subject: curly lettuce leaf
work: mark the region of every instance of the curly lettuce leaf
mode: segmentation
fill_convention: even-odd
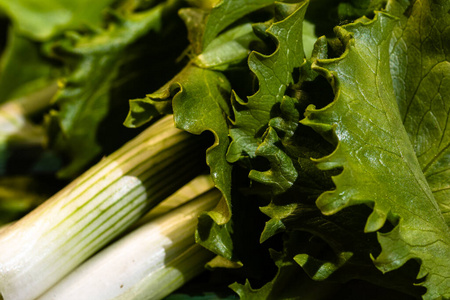
[[[383,286],[400,290],[407,294],[412,293],[419,294],[424,292],[419,289],[414,290],[409,286],[416,280],[407,275],[416,273],[415,268],[411,269],[411,263],[397,271],[387,273],[383,275],[375,269],[367,254],[377,252],[376,242],[361,231],[352,229],[362,225],[354,220],[358,211],[347,209],[334,215],[323,216],[314,205],[307,205],[318,191],[326,191],[325,185],[314,192],[312,189],[308,191],[301,187],[302,183],[309,187],[314,186],[307,180],[313,178],[316,184],[319,177],[324,175],[308,173],[308,168],[295,162],[298,157],[301,161],[301,153],[310,153],[310,157],[318,157],[317,153],[305,147],[296,153],[295,149],[303,145],[314,145],[312,141],[303,144],[298,140],[298,136],[308,137],[307,133],[300,131],[301,127],[295,124],[297,117],[294,113],[297,109],[287,107],[286,103],[280,106],[280,115],[271,119],[263,141],[255,153],[266,158],[270,163],[271,168],[262,174],[266,175],[257,177],[251,175],[260,172],[253,170],[249,173],[252,178],[272,187],[271,189],[276,195],[269,206],[260,209],[271,218],[267,223],[260,240],[265,241],[275,234],[297,230],[310,232],[326,241],[332,248],[330,259],[315,259],[314,254],[300,253],[294,258],[308,273],[311,277],[317,280],[327,279],[345,281],[355,278],[363,279]],[[308,80],[300,79],[299,102],[286,96],[284,101],[296,103],[298,111],[303,111],[301,107],[303,101],[308,98],[305,89]],[[307,174],[304,178],[298,179],[292,187],[279,188],[285,184],[286,172],[294,172],[294,165],[298,175]],[[334,137],[327,132],[323,132],[327,140],[334,142]],[[326,59],[326,49],[321,49],[325,54],[315,53]],[[316,51],[323,47],[319,38]],[[369,22],[369,19],[361,19],[361,22]],[[290,134],[296,129],[296,134]],[[360,219],[368,218],[363,215]]]
[[[280,107],[279,112],[269,122],[270,127],[265,139],[258,149],[257,154],[268,159],[271,167],[266,173],[268,179],[264,184],[270,187],[273,194],[270,204],[259,209],[269,218],[261,235],[261,242],[265,242],[274,236],[279,234],[288,235],[299,231],[311,234],[300,243],[310,246],[293,253],[293,258],[313,280],[346,283],[353,279],[364,280],[377,285],[415,295],[423,293],[420,289],[410,288],[415,279],[407,274],[414,274],[415,269],[408,268],[399,272],[390,272],[384,275],[375,267],[368,253],[378,251],[378,244],[375,234],[368,235],[362,231],[370,209],[363,206],[352,207],[330,216],[324,216],[314,203],[321,193],[334,188],[330,178],[332,174],[316,168],[310,157],[321,157],[332,151],[333,147],[320,136],[314,133],[311,128],[299,124],[300,115],[311,101],[319,105],[318,99],[329,99],[333,96],[327,92],[318,93],[319,86],[326,91],[324,79],[307,70],[311,64],[305,64],[302,68],[299,84],[299,100],[287,97]],[[298,173],[296,183],[280,193],[278,185],[283,184],[282,159],[290,160],[292,171]],[[321,240],[323,245],[314,251],[314,240]],[[317,44],[316,54],[323,57],[326,53],[317,53],[324,45]],[[276,277],[271,283],[277,285],[280,279]],[[252,170],[250,176],[256,171]]]
[[[316,168],[310,157],[321,157],[333,151],[333,146],[308,127],[298,123],[307,106],[312,103],[318,104],[332,98],[332,92],[323,86],[326,82],[310,69],[312,63],[308,60],[304,62],[300,68],[298,81],[287,89],[282,101],[272,108],[267,130],[262,137],[262,141],[254,153],[259,157],[264,157],[269,164],[269,168],[263,171],[252,169],[249,174],[250,178],[271,187],[273,197],[279,197],[289,199],[286,209],[280,202],[276,207],[281,209],[281,215],[286,215],[286,211],[291,211],[292,204],[301,200],[314,199],[324,191],[333,187],[328,174]],[[313,54],[312,61],[325,55],[327,47],[325,39],[320,39],[316,44],[316,49]],[[263,233],[264,240],[269,237]]]
[[[279,269],[274,279],[260,288],[252,288],[251,283],[247,280],[243,285],[236,282],[230,285],[230,288],[238,294],[240,299],[244,300],[251,299],[305,299],[314,295],[314,299],[320,299],[319,297],[327,295],[331,296],[330,291],[326,289],[326,284],[319,287],[317,283],[307,280],[304,275],[299,273],[300,270],[298,265],[289,258],[285,259],[280,253],[273,251],[271,254]]]
[[[354,281],[343,285],[342,280],[334,281],[319,281],[311,279],[300,267],[294,260],[296,254],[303,251],[307,248],[314,249],[316,248],[319,252],[323,252],[323,248],[320,242],[320,239],[312,238],[309,234],[304,232],[294,231],[284,237],[283,242],[283,251],[280,252],[271,250],[270,253],[278,269],[276,274],[271,281],[259,288],[253,288],[248,279],[244,284],[234,283],[229,286],[239,295],[240,299],[329,299],[348,299],[350,294],[351,299],[379,299],[381,296],[384,299],[410,299],[399,293],[374,286],[366,285],[360,290]],[[315,268],[314,262],[308,261],[308,271]],[[331,226],[324,226],[323,231],[324,233]],[[368,270],[360,269],[361,274]]]
[[[432,1],[422,0],[402,5],[398,2],[388,4],[387,11],[399,17],[399,24],[394,31],[393,37],[391,41],[390,61],[394,88],[402,120],[417,156],[421,168],[446,221],[450,226],[450,81],[450,19],[448,15],[450,8],[450,1]]]
[[[349,206],[365,203],[374,209],[365,226],[365,232],[377,231],[384,226],[386,220],[395,225],[394,229],[386,233],[378,233],[378,239],[383,251],[374,261],[375,265],[384,272],[391,271],[398,268],[411,259],[419,261],[421,266],[417,278],[425,278],[421,284],[428,289],[423,298],[449,297],[450,277],[448,259],[450,248],[450,232],[423,173],[400,116],[390,75],[389,56],[389,41],[395,25],[395,19],[389,15],[378,13],[373,21],[358,22],[338,29],[337,34],[347,49],[340,58],[316,61],[315,68],[330,80],[335,90],[336,98],[331,104],[322,109],[308,108],[303,124],[310,126],[318,132],[329,135],[331,130],[338,140],[337,149],[330,155],[317,160],[318,167],[323,170],[329,170],[338,167],[343,168],[342,173],[332,178],[337,188],[322,194],[317,200],[317,205],[325,215],[331,215]]]
[[[180,92],[173,98],[172,102],[175,124],[180,128],[194,134],[199,134],[205,131],[209,131],[213,133],[214,137],[214,144],[206,151],[206,161],[210,169],[210,173],[216,186],[222,193],[225,197],[215,210],[208,213],[215,223],[223,225],[229,221],[231,208],[231,166],[225,159],[225,154],[229,145],[228,136],[228,119],[230,112],[228,99],[231,88],[228,81],[224,75],[218,72],[213,71],[192,66],[188,67],[189,73],[187,76],[187,80],[180,83]]]
[[[300,4],[287,4],[277,3],[276,8],[281,20],[272,24],[266,31],[275,39],[277,48],[273,54],[266,55],[253,51],[249,57],[249,66],[259,80],[259,90],[245,102],[235,94],[235,100],[233,104],[234,114],[233,128],[230,130],[231,142],[227,157],[230,162],[235,162],[245,157],[254,158],[256,149],[262,141],[262,136],[268,125],[273,107],[282,101],[288,86],[294,82],[292,75],[293,70],[302,64],[304,55],[302,43],[297,42],[302,40],[302,22],[307,6],[305,1]]]
[[[285,90],[280,102],[274,104],[270,110],[270,119],[266,125],[267,129],[261,138],[260,142],[255,151],[255,156],[264,158],[269,165],[263,170],[255,168],[250,170],[249,178],[269,186],[273,197],[278,197],[286,199],[285,203],[280,202],[271,209],[272,213],[282,216],[288,216],[298,200],[315,199],[324,191],[333,187],[327,173],[317,169],[309,158],[323,156],[331,152],[334,147],[308,127],[298,124],[301,116],[311,101],[323,98],[322,103],[333,96],[331,91],[323,88],[324,80],[319,77],[310,69],[311,61],[305,61],[299,69],[299,77],[296,82],[289,85]],[[320,39],[313,54],[313,59],[324,56],[327,48],[325,39]],[[263,233],[261,238],[262,242],[277,232],[273,226],[272,229]],[[293,42],[285,46],[285,51],[290,52],[292,47],[296,48],[301,47],[301,43]],[[274,225],[278,223],[282,227],[281,223],[273,219]],[[265,95],[261,98],[269,98],[270,96]],[[281,82],[279,88],[284,88]],[[301,14],[295,16],[301,18]]]
[[[215,138],[215,143],[207,152],[207,162],[211,169],[211,174],[217,188],[221,190],[224,197],[218,206],[212,211],[200,215],[198,229],[196,234],[197,242],[226,259],[231,260],[236,260],[232,235],[232,226],[229,221],[231,217],[231,165],[225,158],[229,145],[229,120],[231,113],[229,98],[230,87],[227,79],[223,73],[214,70],[227,71],[248,56],[250,44],[258,40],[250,23],[243,22],[221,33],[217,32],[215,37],[203,51],[198,50],[198,44],[203,30],[207,30],[212,26],[226,27],[216,22],[229,22],[230,18],[221,21],[222,16],[214,11],[222,11],[227,1],[212,9],[209,15],[207,11],[191,8],[183,8],[179,13],[186,24],[193,53],[190,63],[177,75],[162,88],[143,99],[138,99],[130,101],[130,113],[125,124],[132,127],[139,126],[162,114],[173,113],[177,126],[195,134],[199,134],[204,131],[211,131]],[[259,6],[248,6],[246,14],[260,8]],[[213,18],[220,18],[213,23],[204,23],[206,19],[210,20]],[[238,4],[230,0],[229,10]],[[233,16],[231,24],[237,19]]]
[[[170,48],[178,49],[177,44],[184,41],[175,38],[165,43],[163,47],[157,47],[145,39],[152,39],[162,44],[165,34],[170,34],[175,27],[170,27],[165,28],[164,34],[157,35],[166,25],[164,21],[167,16],[175,13],[178,3],[173,1],[165,2],[146,11],[121,15],[113,12],[115,20],[105,29],[96,34],[80,36],[76,34],[51,45],[54,55],[62,59],[69,69],[69,75],[61,80],[61,86],[54,100],[55,109],[50,112],[48,125],[51,136],[51,146],[69,157],[69,164],[60,173],[60,177],[72,177],[77,174],[103,151],[102,140],[111,135],[112,129],[116,130],[113,142],[117,143],[120,137],[117,133],[123,131],[122,120],[126,117],[125,108],[129,100],[142,92],[142,86],[148,87],[147,76],[151,76],[151,72],[161,70],[163,62],[175,60],[174,55]],[[168,75],[156,79],[150,86],[157,84]],[[102,124],[107,125],[107,129],[102,129]]]
[[[158,103],[165,102],[173,111],[176,126],[194,134],[200,134],[205,131],[211,132],[214,137],[214,144],[207,150],[206,161],[210,168],[211,175],[216,187],[221,191],[224,197],[214,210],[202,214],[199,218],[199,223],[195,240],[206,248],[226,258],[231,259],[233,250],[228,221],[231,215],[231,175],[232,167],[224,158],[229,145],[228,134],[228,119],[230,111],[228,98],[231,88],[227,79],[221,72],[200,68],[190,63],[169,82],[157,91],[149,95],[144,99],[131,100],[130,105],[130,113],[125,124],[135,126],[141,125],[158,113]],[[142,118],[142,113],[147,117]]]
[[[318,93],[319,86],[325,91],[323,84],[327,84],[323,79],[307,71],[311,64],[305,64],[302,68],[299,84],[299,100],[287,97],[270,121],[268,133],[256,153],[268,159],[271,167],[265,174],[266,181],[259,181],[270,187],[273,194],[270,204],[259,209],[271,219],[267,221],[260,238],[262,243],[281,233],[289,236],[298,231],[309,233],[308,237],[299,243],[312,246],[306,246],[296,252],[291,249],[285,249],[292,252],[292,261],[296,261],[312,279],[319,281],[335,282],[346,283],[354,279],[364,280],[384,287],[398,290],[408,294],[418,295],[424,291],[410,287],[415,278],[407,275],[411,273],[411,267],[396,273],[390,272],[384,275],[375,267],[368,254],[379,249],[375,234],[367,235],[363,230],[369,209],[362,206],[352,207],[330,216],[324,216],[317,207],[314,202],[321,193],[334,188],[329,174],[316,168],[310,157],[319,157],[331,152],[333,147],[308,127],[299,124],[300,114],[312,100],[319,105],[317,98],[329,99],[331,95],[326,92]],[[284,182],[283,172],[290,170],[298,175],[295,183],[284,191],[278,187]],[[314,240],[321,240],[323,245],[314,251]],[[281,278],[277,276],[271,281],[271,285],[279,285]],[[320,40],[315,54],[323,57],[324,53],[316,53],[322,46]],[[290,164],[291,168],[282,168],[284,159]],[[255,170],[251,170],[250,177],[259,180],[254,176]],[[298,277],[303,272],[297,269]]]

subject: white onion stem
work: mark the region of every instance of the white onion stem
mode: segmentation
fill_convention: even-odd
[[[157,204],[200,173],[203,169],[204,161],[203,145],[197,137],[175,128],[171,116],[166,116],[110,156],[104,159],[35,210],[0,233],[0,295],[6,300],[27,300],[36,298],[89,257],[117,236]]]
[[[160,299],[168,295],[189,280],[203,271],[205,263],[214,257],[214,255],[194,242],[194,233],[197,223],[197,216],[203,211],[212,209],[219,201],[221,194],[216,190],[212,190],[199,197],[146,224],[112,244],[88,260],[42,296],[38,300],[89,300],[93,299],[100,300],[121,299],[126,300],[149,299]]]

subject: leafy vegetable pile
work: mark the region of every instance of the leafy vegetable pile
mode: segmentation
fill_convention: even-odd
[[[446,0],[285,0],[130,0],[66,1],[0,0],[1,28],[7,38],[1,41],[0,90],[0,216],[4,225],[41,206],[16,223],[0,228],[0,294],[6,299],[77,299],[81,294],[98,299],[209,299],[213,298],[272,299],[450,299],[450,2]],[[130,233],[136,221],[167,197],[195,177],[207,171],[213,183],[193,183],[199,190],[185,198],[196,198],[158,217],[150,214],[150,223]],[[120,256],[121,268],[103,268]],[[121,246],[134,240],[143,247],[131,253],[137,246]],[[103,271],[109,276],[103,283],[96,283]],[[138,258],[139,271],[130,271]]]

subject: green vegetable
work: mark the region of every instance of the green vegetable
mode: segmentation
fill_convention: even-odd
[[[396,269],[410,259],[417,259],[422,262],[418,278],[428,275],[423,285],[428,288],[425,297],[431,299],[441,296],[449,296],[449,284],[442,278],[450,278],[449,268],[445,267],[450,249],[450,231],[446,223],[423,173],[400,116],[389,71],[389,38],[393,30],[395,19],[386,14],[377,14],[374,21],[356,23],[343,27],[337,37],[346,43],[346,52],[338,59],[317,61],[315,68],[335,83],[335,92],[337,96],[332,104],[322,109],[308,108],[303,123],[326,135],[329,131],[333,131],[338,141],[337,149],[331,155],[317,160],[319,169],[343,168],[343,172],[333,179],[337,189],[321,194],[316,203],[323,214],[333,214],[347,206],[365,203],[373,209],[365,226],[365,232],[373,232],[381,229],[387,220],[396,227],[391,232],[378,234],[378,239],[382,247],[382,252],[373,263],[384,272]]]
[[[54,106],[48,115],[47,124],[50,134],[50,147],[69,158],[69,163],[59,172],[59,176],[65,178],[74,177],[101,154],[105,147],[114,149],[124,142],[120,135],[111,136],[111,129],[121,133],[124,129],[122,123],[125,116],[130,94],[139,95],[135,89],[141,79],[157,69],[158,60],[166,61],[173,58],[170,48],[184,44],[176,41],[169,42],[160,36],[167,36],[172,39],[178,37],[174,32],[180,26],[176,23],[166,24],[167,15],[174,15],[179,1],[166,1],[144,12],[111,12],[107,23],[95,33],[81,35],[74,33],[67,37],[48,44],[50,55],[62,61],[68,68],[69,73],[60,80],[61,85],[53,101]],[[152,43],[147,43],[149,39],[167,43],[163,49],[156,48]],[[111,119],[118,121],[110,121],[106,129],[102,124]],[[163,26],[167,26],[162,34],[154,34],[161,31]],[[142,61],[143,56],[150,56]],[[125,138],[130,138],[129,131]]]
[[[23,149],[34,148],[38,151],[33,151],[32,156],[39,156],[43,150],[44,146],[47,141],[44,128],[30,121],[29,117],[48,107],[49,103],[57,88],[55,82],[35,92],[29,94],[25,96],[10,100],[5,103],[0,105],[0,174],[5,174],[7,171],[7,164],[17,164],[11,157],[14,153]],[[19,159],[24,160],[23,156]]]
[[[202,171],[202,142],[188,134],[175,128],[169,115],[125,145],[121,149],[101,161],[30,214],[2,231],[0,238],[0,283],[0,291],[4,299],[26,299],[37,297],[86,259],[116,237],[151,208]]]
[[[58,80],[58,91],[49,104],[30,115],[19,113],[13,118],[39,130],[38,146],[61,163],[42,168],[42,158],[31,161],[56,178],[73,178],[99,158],[112,152],[141,131],[147,123],[154,132],[160,131],[157,119],[171,114],[175,125],[190,140],[196,140],[191,134],[212,137],[207,150],[201,146],[191,151],[180,145],[179,160],[164,160],[166,176],[187,167],[183,161],[199,167],[205,160],[213,184],[222,194],[218,204],[199,213],[197,230],[180,233],[211,259],[206,265],[207,272],[184,286],[172,296],[206,297],[223,293],[223,298],[262,299],[324,299],[349,297],[399,299],[450,299],[450,172],[450,117],[450,2],[445,0],[366,0],[362,1],[302,0],[277,1],[267,0],[139,0],[101,1],[89,12],[77,18],[52,18],[62,9],[52,1],[44,1],[35,12],[31,1],[20,0],[13,4],[0,1],[0,6],[11,22],[0,68],[0,99],[4,107],[14,107],[15,98],[32,99],[35,92]],[[12,155],[9,147],[14,139],[7,133],[0,146],[7,150],[0,155],[4,176],[11,176]],[[181,259],[177,264],[188,277],[202,269],[206,256],[188,267]],[[177,209],[168,213],[156,209],[143,219],[175,218],[182,215]],[[18,257],[7,258],[3,247],[0,253],[0,270],[14,269]],[[100,268],[95,264],[67,277],[85,280]],[[85,3],[81,0],[64,6],[75,17]],[[56,13],[45,25],[36,16],[49,13],[49,9]],[[83,219],[89,220],[98,213],[94,210],[83,212]],[[15,225],[2,229],[1,240]],[[20,170],[28,178],[39,174]],[[120,278],[111,269],[111,282]],[[142,175],[153,170],[141,165]],[[69,260],[67,254],[56,252],[61,259]],[[172,291],[180,285],[173,283],[166,289]],[[127,239],[128,230],[124,233],[118,244]],[[80,257],[76,264],[89,257],[90,253]],[[31,135],[22,136],[33,145]],[[32,23],[36,28],[34,35],[29,29]],[[147,297],[164,297],[145,293]],[[63,291],[72,294],[75,288]]]
[[[211,190],[206,193],[174,210],[147,223],[101,251],[87,261],[57,284],[38,299],[83,299],[94,298],[99,300],[104,299],[159,299],[169,294],[186,282],[203,271],[203,265],[212,258],[213,254],[195,243],[193,234],[195,230],[197,217],[200,212],[214,207],[220,198],[220,193],[216,190]],[[122,270],[119,275],[116,270]],[[82,290],[77,289],[82,286]]]
[[[21,32],[36,39],[47,39],[58,34],[68,29],[73,29],[81,26],[94,26],[99,24],[101,20],[101,11],[114,1],[110,0],[97,1],[94,3],[84,0],[80,1],[46,1],[26,0],[12,1],[2,0],[0,3],[0,9],[4,10]]]
[[[399,107],[400,115],[417,157],[421,168],[444,217],[449,225],[449,190],[450,178],[448,174],[448,161],[449,151],[448,146],[450,137],[447,125],[449,121],[447,117],[449,92],[448,76],[450,69],[449,63],[450,47],[447,42],[448,34],[444,33],[450,24],[449,15],[444,12],[448,5],[443,2],[433,2],[428,1],[417,3],[411,7],[397,3],[391,3],[389,11],[399,18],[400,25],[395,28],[391,42],[391,50],[390,63],[394,89]],[[438,43],[443,37],[442,46]],[[420,18],[423,22],[415,22]],[[409,15],[409,19],[404,14]]]

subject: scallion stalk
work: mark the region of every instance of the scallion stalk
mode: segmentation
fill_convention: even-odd
[[[214,187],[214,183],[210,175],[211,174],[203,174],[198,176],[185,185],[156,206],[150,212],[140,219],[137,223],[133,225],[131,229],[134,229],[147,223],[153,219],[162,215],[174,209],[191,200],[201,194],[209,190]]]
[[[108,157],[102,160],[62,190],[32,212],[14,224],[2,231],[0,235],[0,294],[6,300],[20,300],[35,299],[81,263],[117,236],[157,204],[197,175],[203,170],[204,162],[203,139],[175,128],[171,116],[166,116]]]
[[[221,194],[215,189],[210,191],[162,216],[155,219],[115,242],[92,257],[39,298],[39,300],[63,299],[68,300],[87,300],[94,299],[98,300],[121,299],[127,300],[148,299],[160,299],[168,295],[189,280],[203,271],[206,263],[214,257],[213,253],[195,244],[194,233],[197,223],[197,217],[200,212],[213,208],[219,201]]]

